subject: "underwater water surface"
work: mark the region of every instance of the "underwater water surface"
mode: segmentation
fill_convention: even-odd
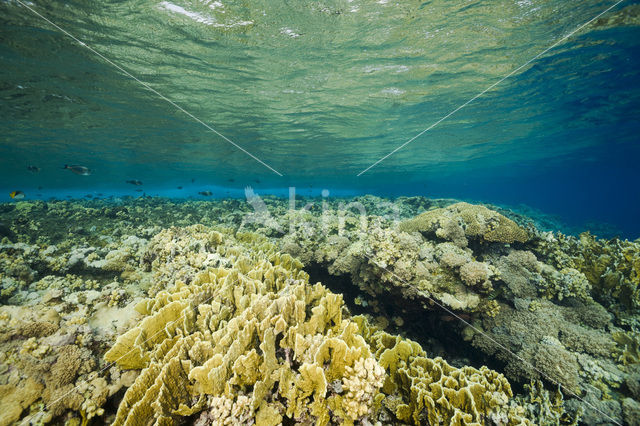
[[[120,0],[90,1],[0,0],[0,424],[112,425],[640,425],[640,2],[628,0],[567,2],[558,0],[299,0]]]
[[[288,187],[340,190],[363,194],[451,197],[529,207],[557,215],[567,223],[585,228],[588,221],[605,223],[630,239],[640,235],[637,179],[639,91],[638,5],[633,2],[583,1],[398,2],[344,1],[260,2],[166,1],[42,2],[3,1],[1,39],[2,140],[0,156],[3,192],[21,190],[34,199],[40,185],[64,198],[67,190],[135,193],[126,180],[141,180],[150,195],[196,182],[224,195],[227,188],[239,190],[250,184],[259,190],[286,193]],[[487,92],[369,170],[373,164],[491,86]],[[96,172],[83,178],[61,170],[64,164],[82,164]],[[42,168],[36,175],[27,171],[28,164]]]

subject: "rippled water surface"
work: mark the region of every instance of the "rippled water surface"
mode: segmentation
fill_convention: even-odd
[[[0,5],[0,106],[2,186],[5,193],[20,189],[32,198],[49,190],[63,197],[68,191],[133,191],[124,180],[139,179],[150,194],[189,185],[240,190],[246,185],[265,191],[289,186],[398,195],[443,196],[531,206],[575,223],[606,222],[629,237],[640,236],[640,189],[636,166],[640,160],[638,116],[640,112],[640,5],[631,1],[539,1],[277,1],[43,1],[1,0]],[[60,169],[66,163],[87,165],[95,173],[83,178]],[[381,162],[377,161],[436,123],[438,124]],[[488,91],[441,122],[437,122],[491,86]],[[611,10],[566,39],[562,39],[612,6]],[[28,173],[27,164],[41,167],[40,173]]]

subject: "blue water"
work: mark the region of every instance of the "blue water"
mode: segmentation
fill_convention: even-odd
[[[34,2],[31,7],[264,162],[266,167],[83,47],[16,1],[1,1],[0,70],[0,190],[9,202],[9,191],[23,190],[28,198],[81,197],[87,194],[188,197],[206,189],[218,196],[243,197],[245,185],[261,193],[288,194],[289,186],[316,196],[325,187],[334,195],[370,193],[389,196],[412,195],[465,199],[530,209],[554,216],[574,229],[608,230],[605,236],[640,237],[640,179],[636,168],[640,161],[640,5],[625,1],[365,173],[359,173],[614,3],[594,1],[574,5],[561,2],[442,2],[394,4],[383,2],[303,2],[294,8],[283,2],[257,2],[249,7],[233,1],[215,7],[208,2]],[[82,164],[94,170],[91,176],[76,176],[61,168],[65,164]],[[140,188],[124,183],[132,178],[145,182]],[[27,164],[42,168],[38,174],[27,172]]]

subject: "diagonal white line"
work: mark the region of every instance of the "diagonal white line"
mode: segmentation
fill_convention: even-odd
[[[568,38],[608,12],[619,4],[625,0],[618,0],[618,1],[593,18],[578,27],[566,35],[562,37],[550,46],[529,60],[506,75],[496,82],[492,84],[476,95],[444,116],[434,123],[386,155],[379,159],[368,167],[357,174],[357,176],[360,176],[383,161],[387,158],[435,127],[445,120],[477,99],[493,88],[525,67],[549,51],[557,46]]]
[[[204,122],[159,92],[148,84],[142,81],[120,66],[112,61],[53,22],[32,8],[21,0],[14,0],[48,23],[75,41],[81,46],[86,48],[117,69],[143,86],[147,89],[179,110],[203,126],[240,150],[279,176],[284,176],[278,171],[221,133],[208,124]]]
[[[457,314],[430,296],[424,296],[427,298],[440,308],[460,321],[505,351],[518,360],[530,367],[537,372],[543,377],[555,384],[560,388],[564,388],[564,390],[582,402],[609,419],[616,425],[622,426],[618,421],[583,399],[570,389],[564,387],[557,381],[553,379],[532,364],[528,361],[516,354],[504,345],[500,343],[483,331],[474,326]],[[376,266],[391,274],[398,280],[404,284],[409,285],[411,284],[391,271],[378,263],[370,257],[363,250],[362,254]]]

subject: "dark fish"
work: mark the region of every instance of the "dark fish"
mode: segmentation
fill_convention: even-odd
[[[177,189],[181,190],[184,188],[182,186],[178,186]]]
[[[62,169],[67,169],[71,171],[76,174],[80,175],[87,176],[91,174],[91,170],[88,168],[83,166],[77,165],[65,165]]]
[[[195,178],[192,178],[191,181],[191,183],[194,183],[195,182]]]
[[[230,182],[235,182],[235,179],[231,178],[227,180]]]
[[[135,192],[141,192],[144,190],[140,189],[135,189]]]
[[[9,194],[12,199],[20,200],[25,198],[25,194],[21,191],[14,191]]]
[[[37,186],[39,187],[36,189],[41,190],[44,188],[42,186]]]
[[[35,173],[39,172],[41,169],[39,167],[32,165],[28,165],[27,168],[28,171]]]
[[[212,192],[210,191],[202,191],[200,192],[197,193],[204,196],[211,196],[212,194]]]
[[[260,183],[260,180],[259,179],[255,179],[255,183]]]
[[[138,186],[143,185],[143,184],[144,183],[139,180],[127,180],[126,183]]]

